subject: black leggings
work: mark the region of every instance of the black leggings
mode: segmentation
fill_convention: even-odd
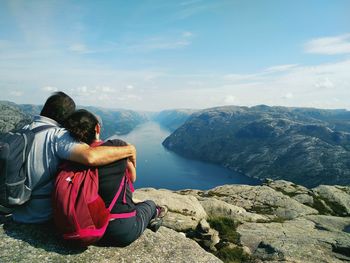
[[[136,216],[130,218],[122,219],[116,219],[110,222],[104,235],[101,241],[102,244],[106,245],[123,247],[129,245],[139,237],[140,237],[149,224],[150,220],[156,216],[156,205],[152,200],[148,200],[141,203],[136,204]]]

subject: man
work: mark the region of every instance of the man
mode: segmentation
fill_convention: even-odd
[[[62,92],[57,92],[48,98],[39,116],[35,116],[34,121],[24,128],[31,129],[44,125],[53,126],[36,134],[32,147],[27,160],[28,185],[32,192],[30,200],[23,205],[16,207],[12,216],[15,221],[25,223],[39,223],[44,222],[50,219],[52,215],[51,200],[51,193],[53,189],[54,179],[61,160],[68,160],[91,166],[98,166],[108,164],[121,159],[128,158],[136,165],[136,151],[135,147],[131,145],[120,147],[110,147],[106,146],[92,147],[86,144],[74,140],[66,129],[62,128],[63,123],[68,116],[75,111],[75,104],[72,98]]]

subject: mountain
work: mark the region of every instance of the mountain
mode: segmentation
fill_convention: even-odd
[[[350,112],[345,110],[325,110],[302,108],[270,107],[261,105],[253,107],[242,107],[230,106],[207,109],[193,114],[187,122],[170,135],[163,143],[166,148],[187,157],[220,164],[231,169],[238,171],[252,177],[263,179],[267,178],[287,180],[310,187],[322,184],[336,184],[345,185],[350,183]]]
[[[28,114],[21,110],[21,108],[16,104],[11,102],[5,101],[0,101],[0,132],[7,132],[14,129],[19,128],[24,125],[32,121],[32,115]]]
[[[126,134],[133,130],[136,126],[145,122],[149,119],[149,118],[147,113],[142,113],[130,110],[119,109],[117,110],[111,109],[107,109],[89,106],[84,108],[98,115],[102,120],[102,135],[103,139],[107,138],[113,135],[119,135]]]
[[[164,127],[171,131],[172,132],[174,131],[183,124],[184,124],[191,114],[192,114],[197,111],[196,110],[190,109],[176,109],[172,110],[166,110],[162,111],[155,115],[154,120],[159,123]]]
[[[119,109],[116,110],[93,107],[83,107],[101,117],[102,121],[102,137],[107,138],[113,135],[125,134],[133,130],[138,125],[149,119],[148,113],[141,113],[129,110]],[[41,111],[42,105],[18,104],[6,101],[0,101],[0,132],[6,132],[15,128],[19,128],[24,125],[32,121],[34,115],[38,115]]]

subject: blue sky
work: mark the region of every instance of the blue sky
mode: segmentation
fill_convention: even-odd
[[[78,104],[141,110],[159,110],[173,108],[205,108],[224,105],[243,105],[250,106],[259,104],[327,108],[350,108],[350,1],[344,0],[240,0],[181,0],[107,1],[1,0],[0,5],[0,82],[1,100],[9,100],[19,103],[41,104],[53,91],[63,90],[74,98]]]

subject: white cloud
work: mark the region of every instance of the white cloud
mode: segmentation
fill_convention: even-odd
[[[182,36],[186,38],[189,38],[193,36],[193,33],[188,31],[184,32],[183,32]]]
[[[282,72],[287,71],[299,65],[296,64],[288,64],[284,65],[279,65],[270,67],[265,69],[264,72],[269,73]]]
[[[159,50],[167,50],[180,49],[185,47],[191,45],[191,39],[194,35],[190,32],[186,31],[179,34],[174,34],[170,36],[156,36],[148,38],[135,41],[130,41],[127,43],[123,43],[118,46],[119,49],[123,49],[128,51],[137,52],[147,52]]]
[[[134,88],[134,86],[132,85],[127,85],[126,88],[128,90],[133,90]]]
[[[42,88],[43,91],[50,92],[56,92],[59,90],[55,87],[51,86],[46,86]]]
[[[350,52],[350,34],[343,34],[345,35],[341,35],[332,37],[326,37],[314,39],[307,42],[304,46],[305,51],[308,53],[323,54],[327,55],[344,54],[349,54]]]
[[[108,86],[103,86],[99,87],[99,85],[96,89],[99,91],[103,92],[104,93],[114,93],[115,91],[116,90]]]
[[[232,95],[227,95],[224,100],[224,104],[228,104],[228,105],[236,103],[236,97]]]
[[[74,52],[81,53],[87,53],[88,51],[88,47],[87,49],[86,45],[79,43],[78,43],[71,45],[69,48],[69,50]]]
[[[330,80],[330,79],[326,77],[327,78],[324,78],[319,80],[315,83],[315,87],[319,89],[330,89],[334,87],[334,83],[331,81]]]
[[[84,95],[88,92],[88,88],[85,86],[80,86],[82,87],[78,87],[76,90],[82,94],[80,95]]]
[[[292,99],[294,97],[293,93],[289,92],[282,97],[282,98],[287,99]]]
[[[11,90],[10,95],[17,97],[21,97],[23,94],[23,92],[19,91],[12,91]]]
[[[184,38],[176,39],[169,39],[158,37],[160,38],[153,38],[147,39],[140,43],[132,45],[132,44],[127,47],[128,50],[135,51],[147,51],[162,50],[166,50],[179,49],[187,46],[191,44],[192,43],[188,40]]]

